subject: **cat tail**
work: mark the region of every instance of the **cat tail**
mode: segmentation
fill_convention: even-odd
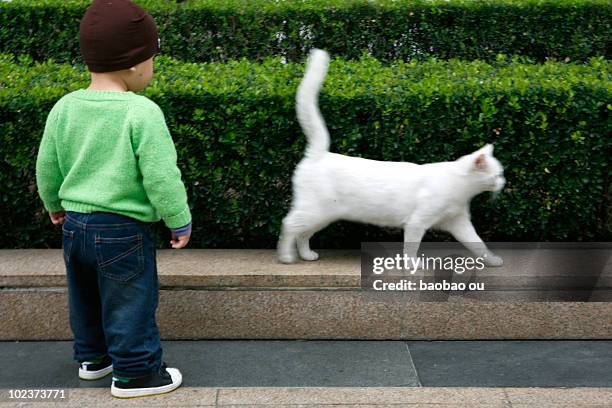
[[[330,139],[329,133],[323,117],[318,106],[318,98],[319,92],[327,72],[329,61],[329,56],[327,52],[319,49],[314,49],[310,51],[304,76],[297,91],[296,100],[296,109],[297,117],[303,131],[307,138],[307,144],[305,155],[311,157],[315,157],[325,152],[329,151]]]

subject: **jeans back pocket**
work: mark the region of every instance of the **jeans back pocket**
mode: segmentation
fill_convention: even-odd
[[[144,269],[143,236],[142,232],[137,234],[128,236],[102,236],[99,232],[95,237],[95,245],[97,265],[102,275],[110,279],[126,282],[141,274]],[[117,235],[112,233],[109,235]]]

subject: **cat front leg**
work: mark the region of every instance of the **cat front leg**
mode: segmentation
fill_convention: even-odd
[[[503,265],[503,259],[490,251],[475,230],[470,220],[467,216],[459,216],[439,226],[441,228],[449,232],[460,242],[477,257],[482,257],[486,266],[494,267]]]
[[[404,233],[403,254],[408,257],[413,259],[413,264],[414,266],[417,259],[417,253],[422,239],[425,233],[426,229],[420,225],[410,224],[406,224],[404,227]]]

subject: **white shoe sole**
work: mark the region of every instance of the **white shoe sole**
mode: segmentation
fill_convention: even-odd
[[[124,389],[115,387],[114,380],[111,386],[111,396],[118,398],[131,398],[151,396],[162,394],[170,392],[178,388],[182,383],[182,374],[177,368],[166,368],[167,372],[171,375],[172,383],[164,386],[147,388]]]
[[[111,373],[113,369],[112,365],[97,371],[89,371],[79,368],[79,378],[83,380],[95,380],[100,379],[106,376]]]

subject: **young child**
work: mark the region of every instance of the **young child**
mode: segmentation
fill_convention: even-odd
[[[158,283],[155,246],[151,234],[152,223],[162,219],[172,232],[171,247],[180,249],[188,243],[191,233],[191,216],[180,172],[176,164],[177,154],[160,108],[146,97],[137,95],[150,81],[153,73],[153,57],[160,51],[157,27],[152,17],[129,0],[95,0],[87,10],[80,24],[80,44],[82,54],[91,74],[91,83],[87,89],[80,89],[62,97],[49,112],[38,155],[36,171],[39,194],[54,225],[62,225],[64,259],[67,271],[70,323],[74,336],[74,358],[80,362],[79,377],[86,380],[100,379],[113,371],[111,394],[116,397],[135,397],[169,392],[180,386],[183,377],[178,369],[166,367],[162,360],[162,351],[155,315],[158,302]]]

